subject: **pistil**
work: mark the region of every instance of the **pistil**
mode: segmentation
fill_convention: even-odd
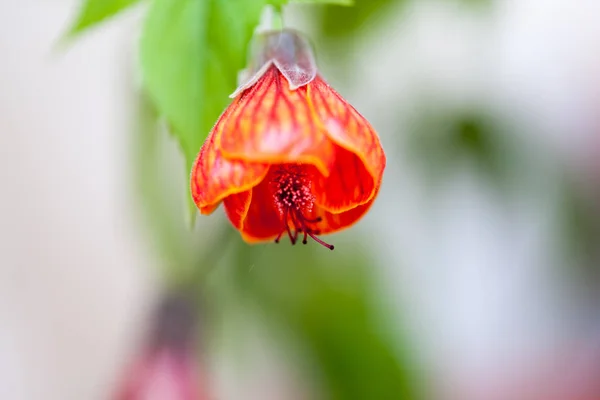
[[[275,204],[281,216],[282,225],[282,229],[274,241],[278,243],[286,232],[293,246],[296,243],[300,234],[303,234],[302,244],[307,244],[309,236],[318,243],[332,250],[334,246],[325,242],[316,236],[320,234],[320,230],[314,226],[322,221],[322,217],[311,218],[305,217],[313,211],[314,203],[315,198],[311,191],[311,182],[310,178],[306,173],[302,165],[282,165],[275,170],[273,178],[271,182]]]

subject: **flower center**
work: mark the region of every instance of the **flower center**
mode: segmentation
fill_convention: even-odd
[[[315,198],[311,191],[311,181],[301,165],[282,165],[275,170],[271,183],[275,205],[280,214],[282,223],[282,230],[274,241],[278,243],[283,235],[287,233],[292,244],[295,244],[300,234],[303,234],[302,244],[306,244],[309,236],[318,243],[332,250],[334,246],[323,241],[315,235],[320,234],[320,230],[313,226],[322,221],[321,217],[310,219],[305,216],[312,212]]]

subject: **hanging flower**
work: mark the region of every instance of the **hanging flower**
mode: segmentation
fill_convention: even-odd
[[[158,311],[148,341],[139,356],[126,372],[113,397],[114,400],[151,400],[155,399],[166,400],[208,400],[207,383],[200,365],[197,361],[198,354],[194,345],[197,334],[193,303],[186,297],[177,294],[173,294],[165,298]]]
[[[284,30],[264,33],[255,37],[252,61],[242,77],[243,83],[232,96],[234,100],[220,117],[202,147],[193,167],[191,175],[191,191],[195,202],[202,214],[211,214],[222,201],[229,220],[247,242],[278,241],[286,234],[294,245],[300,236],[306,245],[308,237],[331,249],[335,247],[324,242],[317,236],[339,231],[354,224],[368,211],[379,191],[386,159],[377,134],[368,122],[318,75],[312,51],[307,41],[295,31]]]

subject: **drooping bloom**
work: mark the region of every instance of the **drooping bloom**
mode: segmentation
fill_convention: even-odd
[[[198,355],[194,344],[197,334],[194,308],[190,299],[177,295],[173,295],[166,298],[159,309],[147,342],[136,360],[126,372],[113,398],[115,400],[148,400],[155,399],[186,400],[205,400],[209,398],[207,392],[207,383],[196,360]]]
[[[386,161],[378,136],[367,120],[330,87],[317,72],[312,51],[307,41],[295,31],[285,30],[263,33],[254,37],[252,58],[241,85],[232,96],[234,100],[219,118],[202,147],[191,171],[191,191],[195,202],[202,214],[211,214],[222,201],[229,220],[247,242],[278,241],[286,234],[294,245],[300,236],[305,244],[308,237],[333,250],[333,245],[325,243],[317,236],[342,230],[357,222],[368,210],[378,194]]]

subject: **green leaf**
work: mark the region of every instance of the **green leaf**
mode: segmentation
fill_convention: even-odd
[[[141,0],[83,0],[80,10],[76,18],[69,31],[70,34],[76,34],[101,22],[117,14]]]
[[[354,5],[354,0],[292,0],[292,2],[297,3],[302,3],[323,4],[330,4],[337,5],[350,6]]]
[[[289,3],[312,4],[330,4],[335,5],[350,6],[354,5],[354,0],[267,0],[267,3],[276,7],[280,7]]]
[[[259,21],[265,0],[154,0],[148,13],[141,40],[141,65],[144,83],[159,113],[166,118],[173,133],[179,141],[186,160],[187,174],[201,146],[220,114],[231,100],[227,96],[235,90],[238,71],[244,67],[246,58],[246,49],[255,27]]]
[[[321,33],[327,37],[338,39],[350,39],[370,23],[374,23],[376,20],[386,18],[392,15],[389,11],[395,4],[407,4],[408,0],[357,0],[354,7],[346,8],[333,8],[327,7],[323,9],[323,16],[321,20]]]

